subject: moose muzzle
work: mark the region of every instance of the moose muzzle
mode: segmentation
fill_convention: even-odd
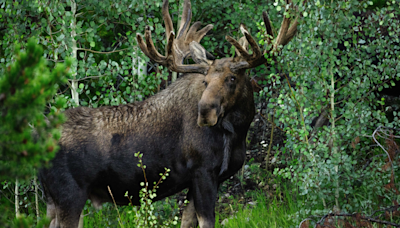
[[[199,104],[198,118],[197,122],[200,127],[207,126],[215,126],[218,120],[218,112],[217,108],[212,108],[208,105],[207,104],[205,108],[203,105]]]
[[[198,104],[198,116],[197,123],[200,127],[207,126],[213,126],[217,124],[219,116],[222,114],[221,101],[220,97],[213,94],[206,90]]]

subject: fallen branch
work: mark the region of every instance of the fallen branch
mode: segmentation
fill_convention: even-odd
[[[400,227],[400,224],[395,223],[387,221],[374,218],[367,216],[362,216],[361,214],[357,213],[351,213],[353,214],[345,213],[330,213],[325,215],[316,223],[315,228],[328,226],[332,224],[326,225],[322,224],[322,222],[324,222],[326,218],[331,217],[351,217],[354,221],[358,223],[362,220],[369,221],[369,222],[378,223],[386,225],[390,225],[396,227]],[[386,209],[392,209],[393,211],[393,207],[391,207]],[[385,211],[387,210],[382,210]]]

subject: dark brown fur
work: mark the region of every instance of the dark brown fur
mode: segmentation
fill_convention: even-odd
[[[201,227],[212,227],[214,220],[214,208],[218,184],[233,175],[243,164],[245,157],[245,140],[247,131],[254,115],[254,104],[251,84],[243,71],[234,73],[229,70],[230,59],[214,60],[207,76],[199,74],[187,74],[166,89],[142,102],[127,105],[103,107],[94,109],[82,107],[66,110],[67,121],[63,126],[63,132],[60,141],[60,149],[50,168],[42,170],[40,177],[48,200],[48,215],[53,218],[52,227],[77,227],[81,211],[87,199],[91,199],[96,206],[112,201],[106,187],[109,185],[118,204],[127,204],[128,200],[123,196],[127,190],[133,197],[134,203],[138,204],[139,198],[140,182],[144,181],[142,170],[137,167],[138,161],[133,154],[140,151],[143,155],[143,163],[147,166],[146,173],[150,184],[159,179],[159,175],[166,167],[171,170],[170,174],[157,191],[157,200],[176,193],[188,187],[190,204],[184,215],[182,227],[190,226],[198,220]],[[218,119],[216,125],[200,127],[198,123],[198,114],[201,107],[200,100],[219,103]],[[224,66],[223,71],[215,71],[213,66]],[[203,81],[209,82],[207,88]],[[236,77],[234,81],[230,81],[232,77]],[[224,166],[224,155],[226,161]]]

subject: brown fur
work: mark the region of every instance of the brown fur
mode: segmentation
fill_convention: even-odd
[[[66,111],[67,120],[64,125],[60,144],[61,148],[49,169],[42,170],[40,176],[49,204],[49,213],[54,227],[76,227],[79,222],[79,215],[85,202],[89,197],[95,205],[99,206],[104,202],[110,202],[111,198],[105,187],[110,186],[117,204],[129,203],[124,194],[127,190],[133,197],[134,203],[138,203],[139,183],[144,180],[142,170],[137,167],[137,159],[132,155],[139,151],[143,154],[143,163],[147,166],[146,173],[150,184],[156,181],[164,168],[171,168],[171,173],[157,192],[157,200],[175,193],[185,188],[189,188],[193,203],[188,207],[182,228],[198,221],[192,216],[197,216],[202,227],[207,227],[214,222],[214,209],[217,185],[235,173],[243,165],[245,154],[245,139],[247,130],[254,115],[254,104],[250,81],[243,72],[234,74],[228,69],[232,59],[215,60],[210,69],[210,75],[192,74],[185,75],[166,89],[142,102],[124,105],[95,108],[78,107]],[[217,107],[217,123],[201,128],[197,123],[199,108],[207,114]],[[223,71],[214,70],[214,66],[224,66]],[[209,81],[208,88],[203,84],[204,79]],[[233,76],[237,77],[235,81],[227,81]],[[218,107],[207,104],[218,102]]]
[[[164,127],[166,123],[170,120],[169,116],[174,113],[178,115],[183,115],[173,108],[179,106],[192,102],[200,97],[204,88],[198,87],[193,89],[192,81],[187,80],[183,80],[173,85],[167,90],[163,90],[155,96],[151,97],[145,101],[131,104],[116,106],[106,106],[94,109],[93,108],[81,107],[67,110],[65,113],[67,120],[63,127],[63,133],[59,144],[66,145],[74,145],[77,141],[85,141],[90,138],[91,140],[96,139],[96,143],[104,152],[110,150],[110,141],[113,134],[117,133],[122,135],[127,134],[138,134],[151,128],[151,132],[158,131]],[[203,75],[198,75],[198,77],[193,77],[193,80],[202,80]]]

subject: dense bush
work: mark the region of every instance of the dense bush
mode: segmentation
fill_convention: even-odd
[[[37,168],[43,163],[47,162],[54,156],[57,149],[57,141],[60,136],[60,129],[56,129],[63,121],[63,116],[60,109],[65,101],[58,98],[54,101],[52,106],[46,108],[46,104],[52,99],[58,88],[58,84],[65,83],[65,77],[68,73],[69,61],[65,64],[58,64],[51,72],[47,66],[46,62],[43,58],[43,51],[41,47],[37,45],[35,40],[31,38],[26,47],[26,51],[15,51],[15,62],[5,70],[5,75],[0,77],[0,111],[1,115],[0,124],[0,178],[3,179],[32,177],[33,169]],[[19,45],[15,50],[19,50]]]
[[[70,62],[68,59],[65,64],[58,64],[50,71],[43,57],[43,50],[35,39],[30,39],[23,52],[18,44],[15,48],[14,62],[9,66],[0,77],[0,178],[2,185],[1,209],[9,213],[2,213],[0,219],[0,225],[4,222],[3,217],[8,216],[10,211],[5,209],[9,203],[6,199],[17,196],[15,202],[18,206],[22,206],[24,201],[28,196],[28,190],[33,189],[33,185],[37,186],[35,181],[32,183],[29,179],[35,174],[37,169],[51,160],[54,156],[58,149],[57,141],[61,134],[59,127],[63,122],[64,119],[60,109],[64,106],[65,100],[53,97],[58,89],[58,84],[64,84],[69,70]],[[23,196],[20,201],[19,198],[18,188],[27,189]],[[27,219],[16,223],[30,223]],[[52,100],[52,106],[45,106]],[[20,180],[13,184],[16,177]],[[19,209],[16,206],[16,212],[18,216]],[[15,192],[5,190],[15,189]]]
[[[351,213],[358,212],[369,214],[376,210],[393,205],[398,197],[395,191],[383,188],[390,180],[391,169],[383,169],[387,156],[381,148],[374,146],[373,132],[381,125],[391,129],[380,132],[381,138],[377,140],[382,143],[386,140],[393,140],[390,135],[400,135],[393,128],[400,126],[396,111],[391,122],[387,119],[385,111],[390,110],[378,96],[379,91],[394,85],[400,78],[400,51],[399,40],[400,28],[399,24],[400,10],[399,1],[387,1],[385,6],[379,8],[373,7],[373,1],[309,1],[299,5],[298,11],[303,15],[297,38],[288,45],[280,61],[275,64],[267,82],[272,86],[263,92],[267,96],[270,115],[275,115],[274,124],[286,133],[285,147],[277,148],[277,160],[286,167],[275,170],[275,174],[291,179],[298,187],[301,195],[305,195],[306,199],[297,214],[302,218],[306,216],[321,216],[333,212]],[[398,164],[393,162],[394,176],[399,176]]]

